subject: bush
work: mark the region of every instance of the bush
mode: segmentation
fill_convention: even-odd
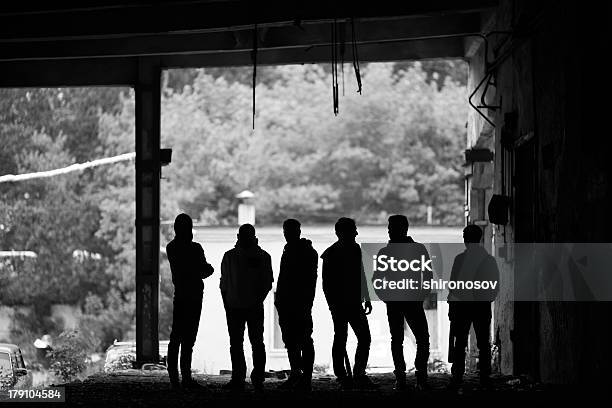
[[[136,361],[136,356],[132,354],[124,354],[111,361],[106,362],[104,365],[104,371],[107,372],[126,370],[133,368],[134,364]]]
[[[51,364],[50,369],[57,377],[66,382],[72,380],[85,370],[86,366],[87,350],[86,342],[80,337],[78,331],[65,331],[58,337],[57,345],[50,353]]]

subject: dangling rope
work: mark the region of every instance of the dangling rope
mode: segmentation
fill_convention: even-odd
[[[341,65],[342,87],[342,91],[343,91],[342,95],[345,96],[345,92],[344,69],[344,60],[346,48],[346,30],[345,23],[342,23],[342,27],[340,30],[340,51]]]
[[[53,177],[78,171],[82,171],[86,169],[104,165],[112,164],[125,161],[134,160],[136,156],[136,152],[132,152],[110,157],[79,163],[73,164],[66,167],[56,169],[18,175],[8,174],[0,176],[0,183],[24,181],[27,180]]]
[[[257,65],[258,38],[257,29],[257,25],[255,23],[253,31],[253,45],[252,58],[253,64],[252,87],[252,127],[254,131],[255,129],[256,102],[256,87]]]
[[[345,88],[344,71],[344,61],[342,58],[341,66],[342,84],[342,88],[343,92],[342,95],[345,96]]]
[[[362,93],[362,85],[359,64],[359,60],[357,42],[356,36],[355,23],[354,18],[351,18],[352,45],[353,65],[357,82],[358,88],[357,92],[360,94]]]
[[[332,80],[332,87],[333,107],[334,115],[338,115],[339,111],[338,76],[338,61],[337,26],[337,21],[335,18],[331,26],[331,58]]]

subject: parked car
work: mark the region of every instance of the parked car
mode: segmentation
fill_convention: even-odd
[[[26,368],[20,348],[16,344],[0,343],[0,389],[9,389],[29,388],[32,383],[32,375]]]
[[[136,341],[131,341],[119,342],[115,340],[113,344],[106,349],[106,355],[104,369],[105,372],[109,372],[134,368],[134,365],[136,361]],[[156,364],[149,364],[143,369],[165,369],[169,340],[159,341],[159,347],[160,361]]]

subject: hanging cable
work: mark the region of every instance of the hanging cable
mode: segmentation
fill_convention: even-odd
[[[343,98],[345,95],[345,88],[344,71],[344,62],[342,59],[341,66],[341,70],[342,82],[342,86],[343,94],[342,92]]]
[[[252,127],[254,131],[255,129],[256,102],[256,88],[257,66],[258,39],[257,28],[257,24],[255,24],[253,31],[253,45],[252,58],[253,64],[252,87]]]
[[[340,62],[341,66],[342,88],[342,92],[343,98],[345,95],[345,91],[344,68],[344,60],[346,49],[346,28],[345,23],[342,23],[342,26],[340,30]]]
[[[362,93],[362,85],[360,72],[359,61],[357,42],[355,24],[354,18],[351,18],[351,25],[352,43],[353,65],[357,82],[358,88],[357,92],[360,94]]]
[[[331,54],[332,86],[333,110],[335,115],[337,116],[339,112],[338,73],[338,52],[337,29],[337,21],[335,18],[331,25]]]

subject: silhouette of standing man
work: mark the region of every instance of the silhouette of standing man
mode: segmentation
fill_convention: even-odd
[[[465,370],[465,350],[467,346],[470,328],[473,323],[479,352],[479,370],[481,386],[486,388],[490,386],[491,354],[489,338],[491,318],[491,303],[497,295],[499,289],[497,284],[494,289],[481,290],[467,289],[450,290],[448,296],[451,339],[449,354],[452,365],[451,370],[452,378],[448,388],[460,390]],[[476,225],[469,225],[463,229],[463,236],[466,250],[460,254],[456,256],[452,267],[450,281],[488,281],[499,282],[499,271],[495,260],[480,244],[483,233],[480,227]]]
[[[220,288],[224,304],[230,340],[230,351],[232,366],[232,379],[224,388],[235,390],[243,390],[246,373],[246,364],[243,346],[245,326],[248,326],[248,334],[252,349],[253,369],[250,376],[253,387],[258,391],[263,389],[265,370],[266,354],[263,336],[264,332],[264,307],[263,303],[272,286],[273,278],[270,255],[259,247],[254,228],[251,224],[243,224],[239,229],[236,246],[225,253],[222,262]]]
[[[180,364],[183,388],[196,388],[201,387],[191,378],[191,370],[192,350],[196,339],[200,318],[204,285],[202,280],[213,274],[214,269],[206,260],[203,249],[199,243],[193,242],[192,226],[192,219],[185,213],[177,215],[174,224],[175,237],[166,247],[167,255],[170,265],[174,288],[173,309],[173,319],[167,358],[167,367],[172,388],[179,388],[178,360],[179,346],[181,351]]]
[[[301,233],[300,222],[294,219],[287,219],[283,224],[283,232],[287,242],[282,255],[275,299],[283,341],[287,350],[291,371],[290,378],[280,386],[285,389],[298,389],[306,391],[310,391],[314,359],[314,347],[312,337],[313,325],[311,312],[315,294],[318,262],[318,255],[310,240],[300,237]]]
[[[375,386],[366,375],[366,369],[371,339],[367,316],[372,310],[365,277],[360,246],[356,243],[355,238],[358,234],[355,221],[349,218],[342,217],[335,223],[335,232],[339,240],[325,250],[321,257],[323,261],[322,274],[324,292],[332,317],[334,328],[334,336],[332,350],[333,369],[342,389],[349,389],[355,386],[359,388],[371,388]],[[349,324],[357,337],[357,346],[353,371],[353,379],[348,374],[344,364]]]
[[[409,271],[405,272],[397,271],[374,272],[374,279],[384,278],[388,280],[413,279],[420,283],[417,289],[406,292],[402,291],[398,294],[393,290],[377,292],[379,298],[386,303],[388,320],[391,337],[391,350],[395,368],[394,372],[396,379],[396,390],[406,390],[406,365],[403,352],[404,330],[404,322],[407,322],[416,340],[417,351],[414,363],[416,371],[417,389],[422,390],[427,389],[427,366],[430,350],[428,324],[423,306],[423,302],[430,291],[421,290],[423,281],[430,281],[433,277],[433,271]],[[431,259],[424,245],[416,242],[408,235],[409,223],[407,218],[403,215],[391,215],[388,220],[389,244],[378,252],[378,256],[385,255],[396,259],[410,262],[414,260],[425,261]]]

